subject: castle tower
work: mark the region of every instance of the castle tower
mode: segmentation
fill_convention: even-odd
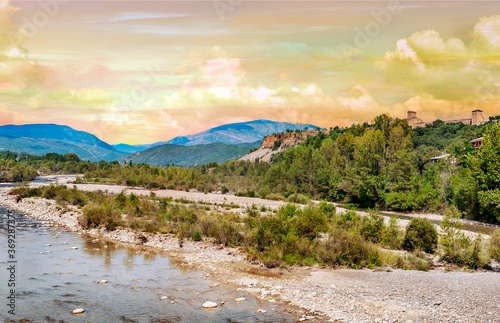
[[[417,116],[417,112],[413,111],[408,111],[407,114],[407,119],[416,118]]]
[[[484,114],[482,110],[477,109],[472,111],[472,117],[471,124],[474,125],[478,125],[483,123],[484,121]]]

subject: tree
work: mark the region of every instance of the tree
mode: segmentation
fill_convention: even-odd
[[[482,144],[478,151],[477,157],[472,155],[468,159],[472,172],[473,176],[476,180],[479,190],[477,194],[481,216],[487,221],[492,222],[500,222],[500,124],[497,123],[488,129],[483,139]]]

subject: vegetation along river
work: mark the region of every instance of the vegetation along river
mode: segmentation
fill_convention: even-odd
[[[21,320],[57,322],[290,322],[294,319],[285,313],[285,309],[277,305],[259,301],[247,294],[224,286],[216,286],[200,271],[188,271],[179,268],[168,258],[158,253],[130,245],[111,243],[48,227],[43,223],[14,212],[16,234],[15,257],[16,261],[15,284],[16,293],[15,316],[8,313],[9,309],[6,298],[2,297],[0,316],[7,322],[17,322]],[[9,277],[6,248],[2,248],[0,279],[2,293],[7,290]],[[7,246],[7,207],[0,207],[0,245]],[[217,302],[219,306],[213,309],[203,309],[202,304],[206,301]],[[76,308],[83,308],[86,312],[76,315],[71,313]],[[238,297],[245,297],[246,301],[236,302]]]

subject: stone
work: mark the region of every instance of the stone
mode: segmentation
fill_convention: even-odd
[[[161,296],[160,299],[163,300],[168,299],[168,296]]]
[[[101,280],[100,282],[101,284],[105,284],[108,282],[105,280]]]
[[[245,298],[243,297],[242,297],[235,299],[236,302],[240,302],[245,301]]]
[[[79,248],[77,247],[71,247],[72,250],[77,250]]]
[[[258,309],[258,312],[261,313],[266,313],[267,311],[263,309]]]
[[[207,301],[202,305],[204,309],[205,308],[214,308],[218,306],[217,303],[211,302],[212,301]]]
[[[85,312],[86,311],[82,308],[79,308],[74,310],[73,309],[72,314],[81,314]]]

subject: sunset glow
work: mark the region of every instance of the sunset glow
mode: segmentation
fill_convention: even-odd
[[[423,120],[467,118],[473,109],[480,108],[488,115],[500,114],[500,14],[497,1],[435,1],[232,1],[2,1],[0,5],[0,124],[55,123],[90,132],[110,143],[149,143],[198,132],[221,124],[259,119],[307,123],[327,128],[372,120],[377,115],[385,112],[404,118],[407,110],[415,110]]]

